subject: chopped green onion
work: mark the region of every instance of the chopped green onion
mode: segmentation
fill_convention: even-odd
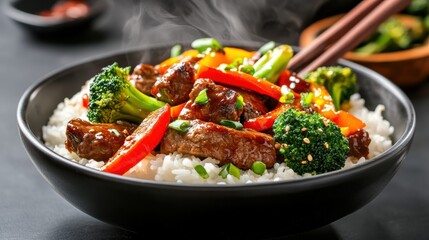
[[[263,162],[259,161],[255,161],[252,165],[251,168],[254,173],[258,175],[262,175],[265,171],[266,170],[266,166]]]
[[[293,103],[294,99],[294,95],[290,88],[289,89],[286,85],[282,85],[281,90],[281,96],[279,100],[279,102],[283,103],[287,103],[289,104]]]
[[[206,104],[208,101],[209,100],[207,95],[207,91],[208,89],[206,88],[202,90],[201,90],[197,97],[195,98],[194,102],[198,104]]]
[[[244,100],[242,95],[239,95],[237,98],[236,108],[237,110],[241,110],[243,108],[244,104]]]
[[[240,169],[231,163],[228,164],[230,165],[228,170],[229,174],[237,178],[238,179],[240,179]]]
[[[224,166],[219,173],[219,177],[220,176],[224,179],[226,178],[229,173],[228,172],[228,168],[227,168],[229,164],[228,164]]]
[[[240,169],[231,163],[229,163],[225,165],[219,173],[219,177],[220,176],[224,179],[226,178],[228,174],[229,174],[237,178],[238,179],[240,179]]]
[[[227,65],[222,69],[227,70],[234,71],[238,71],[252,75],[255,73],[255,70],[253,66],[249,65],[245,65],[245,60],[242,58],[236,58],[229,64]]]
[[[223,69],[226,70],[235,70],[235,71],[237,70],[239,66],[243,64],[243,58],[237,58],[235,59]]]
[[[310,107],[310,106],[312,102],[313,97],[313,93],[311,92],[303,92],[299,95],[301,95],[301,99],[300,102],[302,107],[306,108]]]
[[[270,50],[272,50],[275,46],[276,45],[274,41],[270,41],[266,43],[259,48],[258,52],[262,53],[260,54],[263,55]]]
[[[258,72],[258,70],[263,68],[264,65],[268,63],[272,54],[272,50],[268,51],[253,64],[253,66],[256,72],[257,70]]]
[[[197,173],[204,179],[210,178],[209,177],[209,176],[206,170],[203,166],[199,164],[200,165],[196,165],[194,168]]]
[[[116,137],[120,137],[121,136],[120,132],[116,129],[108,129],[109,132],[113,133]]]
[[[226,66],[222,69],[225,70],[232,71],[230,70],[235,71],[236,71],[237,68],[233,65],[231,64],[227,65],[224,65]]]
[[[240,122],[236,121],[229,120],[225,119],[224,119],[220,121],[220,124],[227,127],[235,129],[240,130],[244,127],[243,126]]]
[[[253,75],[255,72],[255,70],[253,66],[247,65],[243,65],[239,67],[239,71],[243,72],[244,73],[248,73],[246,74]]]
[[[178,45],[174,45],[171,49],[170,53],[170,57],[176,57],[180,55],[181,53],[182,48],[181,45],[177,44]]]
[[[207,51],[210,52],[223,52],[223,47],[216,39],[212,38],[200,38],[202,39],[197,39],[192,42],[191,44],[192,48],[196,49],[199,53],[203,53]]]
[[[177,119],[169,124],[168,127],[176,130],[182,132],[186,132],[191,126],[190,122],[189,120],[185,120]]]

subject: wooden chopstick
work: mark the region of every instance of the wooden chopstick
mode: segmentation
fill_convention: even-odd
[[[307,63],[312,59],[319,55],[334,41],[339,38],[355,25],[366,15],[382,2],[382,0],[367,0],[361,2],[357,5],[339,20],[334,24],[319,35],[310,45],[303,49],[295,56],[291,59],[288,65],[288,69],[292,71],[296,71]]]
[[[314,41],[307,47],[305,49],[309,48],[314,50],[317,49],[318,53],[324,52],[314,59],[297,73],[301,76],[322,66],[335,64],[346,52],[351,50],[364,40],[377,29],[380,24],[391,16],[400,11],[410,4],[412,0],[363,0],[362,3],[356,6],[357,10],[353,10],[346,14],[344,22],[340,23],[339,27],[335,28],[330,34],[330,36],[326,37],[329,41],[324,40],[322,45],[319,46],[316,40]],[[307,52],[298,52],[291,60],[292,63],[310,57],[303,57],[299,55],[310,54]],[[293,70],[297,71],[299,65],[298,63],[294,63]],[[348,32],[344,33],[347,28],[351,28]],[[317,56],[317,54],[313,54],[312,57]],[[291,69],[290,64],[287,68]],[[292,61],[295,57],[297,60]]]

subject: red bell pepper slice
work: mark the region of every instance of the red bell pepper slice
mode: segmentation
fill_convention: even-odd
[[[278,106],[271,111],[264,114],[255,118],[250,119],[247,121],[243,123],[243,127],[246,128],[250,128],[260,132],[263,131],[270,129],[273,125],[275,120],[280,114],[284,112],[292,106],[288,104],[279,104]]]
[[[87,109],[88,109],[89,101],[89,95],[88,93],[84,93],[82,96],[82,106]]]
[[[289,87],[290,83],[290,80],[289,80],[292,75],[292,72],[286,69],[287,70],[282,71],[282,73],[281,73],[277,82],[278,85],[280,86],[285,85]]]
[[[150,153],[160,142],[166,131],[170,122],[170,105],[168,104],[150,113],[130,136],[127,137],[124,143],[120,148],[109,160],[101,171],[122,175],[134,166]]]
[[[199,78],[208,78],[212,80],[217,83],[239,87],[245,89],[251,90],[259,93],[265,95],[269,96],[277,100],[279,100],[281,96],[281,91],[280,87],[272,83],[265,80],[256,78],[246,73],[231,71],[224,71],[214,68],[202,65],[200,65],[198,69],[196,77]]]

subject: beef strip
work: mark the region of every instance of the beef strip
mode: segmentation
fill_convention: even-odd
[[[151,93],[158,99],[162,101],[167,102],[172,105],[177,105],[186,102],[189,98],[189,94],[191,91],[193,86],[194,80],[195,71],[193,66],[194,64],[188,61],[184,61],[172,65],[162,77],[158,78],[153,87]]]
[[[200,56],[187,56],[183,58],[180,62],[186,62],[190,63],[193,66],[200,60],[203,58]]]
[[[237,109],[237,100],[239,93],[229,88],[215,84],[211,79],[197,79],[192,90],[189,95],[190,99],[186,104],[180,114],[178,118],[187,120],[194,119],[200,119],[204,121],[219,123],[224,119],[235,121],[239,121],[244,108]],[[195,98],[205,89],[208,98],[208,102],[204,103],[195,103]]]
[[[348,155],[354,157],[358,159],[362,157],[368,158],[369,150],[369,145],[371,141],[369,134],[366,130],[362,129],[360,129],[360,130],[353,134],[349,136],[348,137],[349,144],[350,150]]]
[[[265,102],[263,98],[260,94],[253,92],[248,91],[238,88],[232,88],[236,91],[241,95],[243,96],[244,103],[245,103],[243,111],[241,118],[242,121],[246,121],[252,118],[254,118],[264,114],[268,112],[267,105],[266,107]]]
[[[248,129],[241,130],[237,130],[220,125],[211,122],[207,122],[196,119],[197,120],[190,120],[191,127],[186,132],[182,132],[172,129],[168,129],[161,142],[160,149],[161,153],[169,154],[167,153],[177,152],[185,154],[190,154],[199,157],[211,157],[220,161],[220,165],[231,163],[242,169],[249,169],[255,161],[261,161],[266,164],[267,169],[272,167],[276,161],[275,143],[273,137],[269,135]]]
[[[139,90],[143,93],[147,95],[151,95],[151,90],[153,86],[157,80],[160,76],[159,72],[155,69],[155,67],[149,64],[139,64],[134,68],[133,72],[129,77],[130,82]]]
[[[102,161],[106,162],[123,144],[127,136],[131,135],[137,126],[129,123],[120,124],[114,123],[93,123],[80,119],[76,118],[69,121],[67,125],[66,132],[67,140],[66,138],[65,145],[70,152],[75,152],[80,158],[93,159],[97,161]]]

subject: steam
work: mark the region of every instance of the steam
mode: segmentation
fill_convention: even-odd
[[[310,18],[329,0],[313,0],[309,1],[295,0],[218,0],[190,0],[168,1],[146,0],[133,2],[132,11],[124,27],[124,46],[132,48],[155,43],[189,42],[199,37],[213,37],[219,40],[237,40],[265,42],[272,40],[297,46],[300,30],[313,19]]]

